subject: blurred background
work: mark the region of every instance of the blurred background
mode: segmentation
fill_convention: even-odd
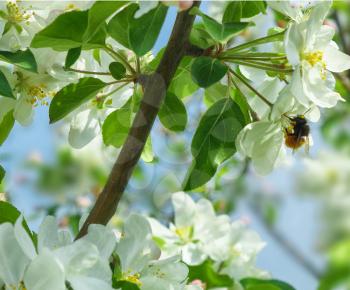
[[[236,156],[223,164],[215,177],[205,186],[192,193],[194,197],[204,196],[213,201],[218,212],[231,214],[233,218],[243,220],[259,233],[267,245],[258,259],[258,266],[270,272],[273,277],[287,281],[300,290],[317,289],[319,282],[317,276],[326,272],[326,279],[336,280],[334,289],[350,289],[349,273],[350,261],[350,134],[350,72],[337,77],[337,89],[345,100],[329,111],[322,112],[323,119],[318,124],[311,124],[313,144],[308,155],[303,152],[290,153],[286,163],[266,177],[257,176],[250,167],[248,161]],[[8,173],[0,189],[0,198],[10,200],[27,218],[34,231],[46,214],[55,215],[63,226],[69,226],[74,232],[82,214],[87,213],[104,184],[108,173],[119,151],[105,146],[99,137],[81,150],[72,149],[67,142],[67,125],[63,122],[53,126],[49,125],[48,108],[44,106],[36,109],[34,123],[28,127],[16,126],[0,150],[0,161]],[[191,162],[190,144],[195,129],[206,107],[203,101],[204,94],[200,91],[185,100],[189,116],[187,129],[180,134],[165,130],[157,120],[152,131],[153,154],[140,161],[133,175],[117,214],[112,222],[116,224],[131,211],[146,213],[165,221],[169,220],[171,213],[169,198],[171,193],[181,190],[181,184]],[[336,41],[343,51],[350,54],[350,2],[336,1],[327,24],[334,26],[337,32]],[[270,13],[254,17],[257,25],[238,37],[243,41],[266,35],[267,29],[277,25],[284,27],[285,23]],[[165,45],[175,19],[176,9],[171,8],[154,50],[154,56]],[[201,9],[214,16],[224,7],[225,2],[204,2]]]

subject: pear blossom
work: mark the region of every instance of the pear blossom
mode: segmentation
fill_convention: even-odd
[[[118,280],[131,282],[137,284],[141,290],[149,290],[153,289],[160,290],[176,290],[184,288],[188,272],[186,265],[180,261],[180,256],[173,256],[166,259],[162,259],[158,260],[160,252],[152,239],[152,231],[149,223],[147,219],[139,215],[133,214],[125,221],[123,234],[117,245],[116,250],[120,260],[121,275]]]
[[[177,254],[181,254],[183,261],[189,265],[199,265],[209,257],[215,261],[223,261],[227,256],[227,250],[229,246],[229,237],[228,233],[230,228],[230,220],[228,216],[224,215],[216,216],[215,212],[211,203],[205,199],[201,199],[197,202],[194,202],[191,197],[182,192],[172,194],[172,202],[174,207],[175,217],[175,224],[170,224],[169,229],[156,220],[151,218],[150,221],[154,237],[160,244],[163,256],[167,257]]]
[[[301,10],[296,8],[292,9],[287,2],[282,1],[277,3],[269,3],[273,8],[281,12],[282,11],[294,20],[289,26],[286,32],[284,41],[285,49],[289,63],[295,68],[291,80],[291,92],[296,99],[303,105],[307,107],[311,104],[327,108],[335,106],[338,101],[342,99],[339,93],[334,91],[335,81],[331,72],[342,72],[350,68],[350,56],[339,51],[337,45],[332,40],[335,32],[333,27],[326,25],[322,25],[331,6],[332,1],[322,1],[313,6],[310,13],[303,15]]]
[[[50,289],[64,290],[66,281],[76,290],[91,289],[99,288],[100,289],[111,290],[111,280],[112,274],[109,265],[109,259],[114,249],[116,241],[115,235],[108,228],[98,225],[94,225],[90,227],[87,235],[83,238],[74,242],[68,231],[59,231],[55,220],[51,217],[47,217],[40,227],[38,235],[37,249],[26,231],[23,227],[23,218],[21,215],[17,220],[14,226],[9,223],[0,224],[0,250],[1,254],[0,278],[6,286],[15,289],[39,290]]]
[[[48,72],[54,63],[64,61],[63,55],[50,49],[32,49],[32,52],[36,60],[37,64],[38,73],[31,72],[26,70],[9,65],[3,66],[2,72],[4,73],[12,89],[16,99],[0,97],[0,102],[3,107],[0,111],[0,121],[9,111],[13,110],[13,116],[21,125],[25,126],[30,124],[32,120],[35,107],[43,105],[46,106],[54,95],[64,83],[59,81],[51,76]]]
[[[230,239],[229,258],[222,264],[224,265],[221,270],[220,273],[229,275],[231,277],[236,281],[247,277],[268,278],[269,274],[266,272],[257,268],[255,264],[257,255],[266,245],[255,231],[248,229],[246,224],[240,220],[232,223],[230,233]]]

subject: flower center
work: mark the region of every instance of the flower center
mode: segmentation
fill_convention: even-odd
[[[79,10],[79,8],[73,3],[69,3],[65,8],[64,10],[66,11]]]
[[[139,286],[143,285],[142,284],[140,280],[140,275],[139,273],[131,274],[130,273],[125,275],[124,280],[135,284]]]
[[[317,51],[305,53],[304,55],[304,59],[310,63],[310,65],[314,66],[316,64],[320,62],[324,63],[323,62],[323,52],[319,50],[317,50]]]
[[[192,238],[193,232],[193,228],[190,226],[186,226],[188,227],[176,228],[175,232],[178,237],[183,241],[186,242],[190,242]]]
[[[16,2],[8,2],[6,6],[8,14],[7,17],[8,21],[12,23],[18,23],[29,20],[29,18],[32,16],[24,10],[19,7]]]
[[[47,106],[48,104],[48,95],[45,90],[46,89],[45,85],[42,84],[37,86],[32,86],[28,88],[27,93],[29,97],[29,100],[28,100],[33,106],[43,105]]]

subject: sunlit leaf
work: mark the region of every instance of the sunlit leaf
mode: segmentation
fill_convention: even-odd
[[[225,98],[218,101],[208,109],[201,119],[192,141],[191,148],[193,157],[193,161],[184,183],[184,190],[192,190],[208,182],[214,175],[219,165],[230,157],[236,152],[235,141],[238,134],[245,125],[245,120],[239,106],[230,98]]]
[[[75,84],[70,84],[59,91],[54,97],[50,105],[49,111],[50,123],[53,123],[61,119],[77,108],[84,103],[90,100],[97,95],[98,92],[108,85],[99,79],[90,77],[86,77],[79,80],[79,82]]]
[[[23,69],[33,72],[37,72],[37,64],[34,56],[30,50],[31,49],[28,49],[24,50],[19,50],[15,52],[5,51],[0,51],[0,60],[13,64]]]
[[[276,280],[267,280],[252,278],[245,278],[240,281],[241,285],[243,286],[244,290],[296,290],[296,289],[287,283],[282,281]]]
[[[65,68],[69,68],[70,67],[79,59],[81,52],[82,47],[75,47],[77,48],[73,48],[69,49],[65,60]]]
[[[121,147],[124,143],[130,129],[132,112],[130,106],[130,101],[121,108],[116,110],[107,116],[103,124],[102,128],[102,132],[103,140],[105,145],[111,145],[117,148]]]
[[[187,122],[187,114],[185,106],[182,102],[177,96],[173,94],[168,92],[163,103],[159,112],[159,118],[164,127],[170,130],[175,131],[182,131],[185,129]]]
[[[251,23],[247,22],[234,22],[220,23],[218,22],[214,19],[203,13],[196,7],[192,9],[192,13],[196,13],[202,17],[203,23],[207,31],[216,41],[224,43],[231,39],[232,37],[240,32],[246,28]]]
[[[207,289],[225,287],[223,288],[228,288],[234,285],[234,280],[227,275],[222,275],[217,273],[213,268],[213,264],[210,260],[206,260],[205,262],[200,265],[196,266],[189,266],[189,272],[188,276],[190,282],[195,280],[199,280],[206,284]]]
[[[11,131],[14,125],[15,121],[14,117],[13,116],[13,110],[10,110],[3,118],[3,119],[0,124],[0,145],[2,145],[7,138]]]

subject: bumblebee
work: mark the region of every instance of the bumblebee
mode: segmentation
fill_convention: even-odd
[[[293,151],[305,145],[305,147],[308,152],[309,142],[309,138],[310,128],[306,119],[303,115],[298,115],[294,117],[287,117],[290,121],[290,126],[286,128],[285,129],[285,145],[288,147],[293,149]]]

